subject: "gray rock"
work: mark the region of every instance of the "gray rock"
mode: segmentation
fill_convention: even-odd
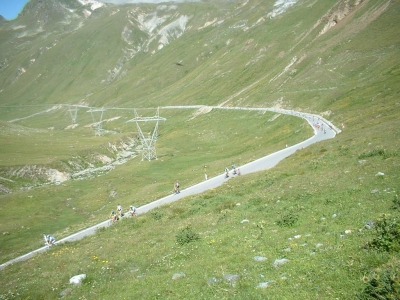
[[[374,224],[372,220],[368,220],[364,226],[365,229],[372,229],[374,226]]]
[[[272,281],[262,282],[257,285],[258,288],[268,288],[271,284],[275,282],[274,280],[270,280]]]
[[[72,284],[78,285],[81,284],[82,281],[86,278],[86,274],[78,274],[80,275],[76,275],[70,278],[69,283]]]
[[[178,279],[182,277],[183,277],[187,276],[184,274],[186,273],[181,272],[173,274],[172,279],[174,280]]]
[[[274,267],[276,268],[282,265],[287,263],[288,261],[289,263],[289,260],[285,258],[281,259],[276,259],[273,264]]]
[[[256,261],[265,261],[267,258],[263,256],[255,256],[254,259]]]
[[[140,270],[134,265],[136,264],[132,264],[132,268],[131,271],[132,273],[137,272]]]
[[[377,189],[375,189],[371,191],[371,194],[374,194],[380,191]]]
[[[228,274],[224,276],[224,279],[225,281],[233,286],[235,286],[237,281],[239,280],[240,276],[236,274]]]
[[[211,278],[207,281],[207,282],[208,285],[212,285],[217,283],[221,281],[222,280],[214,277],[213,277]]]
[[[64,290],[59,294],[60,297],[62,298],[68,295],[72,290],[72,288],[68,288]]]

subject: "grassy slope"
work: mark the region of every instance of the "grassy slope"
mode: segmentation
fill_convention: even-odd
[[[109,212],[116,207],[117,202],[121,203],[125,208],[132,204],[139,206],[170,193],[172,184],[171,173],[179,179],[183,188],[203,180],[205,164],[209,176],[221,174],[226,166],[230,166],[232,162],[240,165],[282,148],[286,143],[293,144],[311,135],[313,131],[301,120],[282,116],[271,122],[267,121],[275,114],[269,113],[220,111],[216,110],[187,122],[193,110],[166,110],[161,113],[168,120],[160,125],[160,137],[157,146],[159,160],[151,163],[141,161],[139,156],[105,175],[82,181],[69,181],[57,186],[47,186],[35,189],[29,192],[22,191],[2,196],[2,217],[4,221],[1,226],[1,231],[8,233],[0,237],[2,244],[2,260],[6,261],[17,253],[23,254],[29,249],[37,247],[40,242],[40,233],[51,229],[59,238],[108,217]],[[95,138],[93,134],[77,132],[66,140],[68,131],[54,130],[52,142],[44,143],[49,148],[41,152],[45,155],[37,157],[37,162],[42,158],[56,161],[61,158],[59,153],[67,157],[70,150],[68,142],[73,137],[78,148],[81,144],[87,147],[80,150],[83,152],[106,143],[110,138],[115,139],[113,134]],[[31,206],[26,210],[27,218],[15,219],[14,216],[28,200]],[[36,141],[29,149],[37,147],[40,143],[40,134],[35,134]],[[16,151],[21,160],[32,152]],[[142,131],[151,130],[147,124],[142,124]],[[110,197],[112,191],[117,192],[117,198]],[[247,125],[241,128],[237,125],[243,123]],[[122,122],[113,126],[125,126]],[[62,151],[66,146],[69,151]],[[297,136],[292,134],[297,131]],[[64,222],[59,218],[65,218]]]
[[[296,65],[296,72],[283,76],[269,84],[270,79],[286,66],[292,57],[288,47],[293,45],[291,37],[272,44],[272,51],[264,59],[275,58],[276,66],[269,66],[265,79],[232,102],[267,106],[283,96],[285,105],[310,111],[332,111],[330,118],[337,125],[345,123],[345,130],[333,140],[320,143],[297,153],[272,170],[231,180],[223,187],[182,201],[135,219],[130,219],[83,241],[58,247],[32,260],[7,268],[7,279],[0,292],[6,296],[7,291],[37,298],[54,298],[68,286],[68,278],[81,272],[89,274],[85,284],[72,290],[68,298],[75,299],[81,297],[97,299],[100,293],[104,298],[185,299],[191,298],[290,299],[295,295],[301,299],[354,298],[356,292],[363,289],[362,277],[398,259],[398,252],[390,254],[364,250],[362,246],[373,238],[373,231],[361,230],[367,220],[374,220],[384,213],[399,214],[390,208],[398,188],[399,161],[398,157],[399,137],[398,120],[399,58],[398,24],[394,21],[399,11],[399,3],[392,3],[384,13],[366,26],[356,27],[361,23],[360,15],[377,11],[374,2],[366,1],[356,14],[348,17],[346,26],[336,27],[314,42],[311,34],[292,50],[299,57],[306,53],[306,57]],[[76,194],[72,199],[83,215],[94,208],[83,209],[85,204],[78,200],[81,189],[86,189],[105,197],[121,177],[124,182],[120,187],[125,203],[130,205],[132,193],[122,187],[131,183],[129,177],[120,175],[132,168],[131,163],[118,174],[112,173],[88,183],[71,183]],[[179,89],[164,92],[163,96],[179,100],[188,99],[194,103],[216,103],[234,93],[224,91],[225,87],[218,87],[218,77],[207,82],[216,93],[213,97],[200,91],[190,98],[179,93]],[[195,121],[206,134],[222,118],[226,120],[223,127],[229,131],[229,123],[238,118],[234,116],[220,116],[221,112],[215,112],[217,118],[208,119],[210,115],[205,115]],[[180,247],[175,236],[188,224],[201,239]],[[298,27],[305,33],[321,14],[327,11],[326,5],[319,1],[314,4],[310,18]],[[166,135],[177,136],[194,135],[190,126],[176,126],[167,121]],[[157,182],[164,182],[164,186],[152,185],[151,190],[142,191],[139,195],[147,199],[169,190],[168,180],[160,178]],[[208,286],[207,281],[214,277],[219,279],[228,274],[240,274],[240,279],[234,287],[223,281]],[[288,26],[296,14],[304,15],[305,6],[290,11],[292,18],[278,18],[279,27]],[[181,176],[202,174],[203,160],[192,164],[195,171],[189,170]],[[276,258],[289,258],[288,263],[278,268],[271,266]],[[282,227],[277,224],[290,218],[298,219],[292,227]],[[256,289],[257,283],[274,280],[269,289]],[[183,271],[187,277],[172,281],[172,274]],[[232,159],[217,161],[214,173]],[[266,262],[257,262],[252,259],[257,254],[267,257]],[[387,156],[374,155],[376,149],[385,149]],[[159,163],[149,167],[168,173]],[[214,74],[215,70],[211,67],[204,67],[203,73]],[[168,154],[174,145],[163,144]],[[186,165],[190,159],[188,155],[181,158]],[[103,203],[93,204],[97,207],[108,203],[104,198]],[[138,172],[144,164],[140,164],[133,169]],[[187,145],[188,154],[196,149]],[[284,50],[286,54],[280,59],[278,54]],[[385,173],[383,177],[375,176],[379,171]],[[196,81],[192,80],[188,85],[195,87]],[[320,56],[322,64],[314,64]],[[210,145],[218,152],[218,144]],[[363,157],[367,160],[363,164],[358,161]],[[233,155],[242,156],[230,148]],[[344,230],[351,230],[351,234],[344,234]],[[168,162],[169,157],[159,153]],[[180,128],[181,132],[174,132],[174,128]],[[249,223],[240,223],[244,219],[248,219]],[[235,68],[235,76],[241,73]],[[180,116],[181,122],[188,117]],[[87,192],[87,199],[93,197]]]

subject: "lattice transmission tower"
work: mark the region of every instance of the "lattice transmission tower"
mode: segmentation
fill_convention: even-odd
[[[142,161],[146,159],[150,161],[153,159],[157,159],[156,148],[155,148],[158,137],[158,131],[159,121],[164,121],[167,119],[159,116],[159,108],[157,108],[156,115],[152,117],[142,117],[138,115],[138,114],[135,108],[134,112],[136,117],[126,122],[135,122],[138,130],[140,139],[142,146]],[[154,120],[155,124],[154,130],[146,136],[145,135],[142,130],[139,123],[142,122],[148,122]]]
[[[78,107],[77,105],[71,105],[68,110],[70,114],[72,120],[72,124],[76,124],[77,119]]]
[[[91,108],[85,105],[73,104],[65,104],[67,105],[62,104],[62,106],[68,106],[68,111],[72,120],[72,124],[76,124],[77,120],[78,112],[79,108]]]
[[[95,132],[95,136],[101,136],[104,131],[102,128],[103,117],[104,113],[107,110],[104,108],[93,108],[89,110],[86,112],[90,112],[92,116],[94,124],[96,130]],[[94,114],[92,114],[97,112],[100,112],[99,120],[97,121]]]

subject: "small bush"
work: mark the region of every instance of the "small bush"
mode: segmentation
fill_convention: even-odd
[[[281,227],[291,227],[296,223],[298,219],[298,215],[292,212],[289,212],[281,217],[281,219],[277,221],[277,225]]]
[[[154,220],[158,220],[162,219],[163,215],[164,217],[164,212],[159,210],[155,210],[151,212],[151,215]]]
[[[274,184],[274,180],[270,178],[267,178],[265,181],[265,189],[268,189],[270,187]]]
[[[215,209],[216,212],[218,213],[225,210],[230,210],[236,207],[236,202],[233,200],[230,199],[226,200],[222,200]]]
[[[393,200],[392,209],[396,210],[400,210],[400,200],[397,194],[396,194]]]
[[[367,248],[371,248],[380,251],[391,252],[400,250],[400,223],[398,218],[383,214],[382,217],[377,220],[374,224],[376,236],[371,242],[367,243]]]
[[[357,298],[361,300],[378,299],[386,299],[395,300],[400,299],[400,284],[399,280],[400,272],[400,267],[399,263],[395,263],[397,264],[387,266],[384,270],[377,270],[369,276],[364,276],[362,279],[365,285],[363,292],[357,294]]]
[[[397,153],[393,151],[389,151],[384,149],[375,149],[368,152],[365,152],[359,155],[358,159],[363,159],[376,156],[380,156],[385,159],[390,157],[397,156]]]
[[[175,216],[175,215],[180,216],[184,214],[186,210],[185,208],[181,207],[172,207],[171,210],[172,215]]]
[[[249,200],[249,204],[252,206],[257,206],[262,204],[266,201],[261,197],[257,196],[255,197],[254,197]]]
[[[191,225],[188,225],[183,228],[182,227],[176,235],[176,240],[179,245],[184,245],[195,241],[200,239],[200,236],[192,230]]]

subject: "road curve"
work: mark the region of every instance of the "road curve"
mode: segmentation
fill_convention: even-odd
[[[296,116],[305,119],[314,130],[314,135],[308,139],[295,145],[283,149],[241,166],[237,166],[241,171],[242,175],[259,171],[271,168],[278,164],[282,160],[295,152],[312,144],[324,140],[334,138],[336,134],[342,132],[337,127],[322,117],[318,115],[288,110],[273,108],[226,107],[215,106],[211,106],[210,109],[238,110],[255,111],[267,111]],[[231,173],[229,178],[225,177],[225,173],[194,185],[182,190],[180,194],[172,194],[137,208],[137,214],[143,214],[155,208],[178,200],[188,196],[198,194],[213,188],[220,186],[226,181],[233,176]],[[56,244],[60,244],[66,242],[70,242],[82,239],[86,236],[94,234],[99,228],[112,226],[112,222],[109,219],[80,231],[57,241]],[[4,269],[6,266],[29,259],[37,254],[48,250],[48,247],[42,247],[0,265],[0,270]],[[171,106],[159,107],[162,109],[190,109],[206,107],[202,105],[194,105],[192,106]],[[318,128],[314,125],[318,124]]]

